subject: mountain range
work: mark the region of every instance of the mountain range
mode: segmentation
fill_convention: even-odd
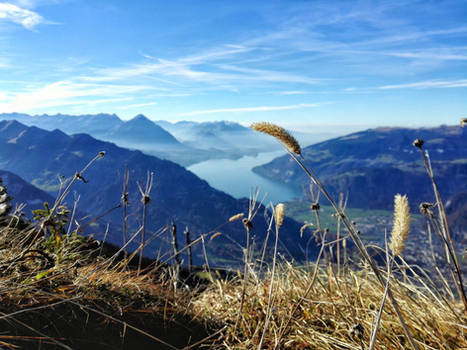
[[[74,115],[66,115],[62,114],[50,115],[46,114],[33,116],[20,113],[0,113],[0,120],[16,120],[26,125],[39,127],[51,131],[58,128],[68,134],[85,133],[102,140],[113,142],[122,147],[140,150],[148,154],[173,161],[185,166],[206,160],[222,158],[237,158],[247,155],[253,155],[279,146],[263,135],[257,135],[252,130],[237,123],[224,121],[204,123],[190,122],[183,122],[173,123],[162,121],[154,122],[145,116],[140,114],[127,121],[123,121],[116,114]]]
[[[54,198],[49,193],[45,192],[30,184],[19,176],[11,172],[3,170],[0,170],[0,177],[3,181],[3,183],[7,189],[8,193],[14,195],[11,202],[12,209],[13,211],[22,204],[27,206],[22,210],[29,217],[31,217],[31,211],[37,209],[43,208],[43,202],[54,203]]]
[[[446,201],[455,195],[467,191],[467,166],[466,129],[459,126],[443,126],[435,128],[421,128],[417,129],[399,128],[379,128],[363,131],[332,139],[306,147],[302,151],[304,157],[330,192],[337,196],[338,192],[349,193],[348,206],[360,208],[392,209],[394,195],[398,193],[407,194],[413,209],[417,209],[420,202],[435,202],[431,184],[426,172],[419,150],[411,144],[416,139],[424,140],[423,149],[429,152],[435,177],[443,197]],[[267,164],[252,169],[261,175],[280,182],[302,185],[306,192],[310,182],[306,175],[290,157],[286,155],[275,159]]]
[[[234,261],[240,261],[245,239],[245,231],[241,221],[229,223],[228,218],[240,212],[248,213],[248,199],[238,200],[222,192],[212,188],[203,180],[181,166],[170,161],[147,155],[139,151],[122,148],[112,143],[98,140],[86,134],[75,134],[70,136],[59,130],[48,131],[33,126],[29,127],[16,121],[0,121],[0,168],[17,174],[33,185],[55,196],[60,186],[58,177],[69,178],[85,167],[87,163],[101,151],[106,151],[105,157],[98,160],[82,174],[86,182],[79,181],[71,187],[80,197],[78,208],[82,211],[97,216],[118,205],[121,199],[125,168],[129,168],[129,214],[128,219],[133,233],[141,224],[142,212],[141,195],[137,185],[144,186],[148,172],[154,172],[154,183],[150,196],[151,200],[147,208],[147,236],[174,221],[178,226],[179,241],[184,241],[183,230],[187,225],[194,239],[203,233],[219,230],[223,234],[213,240],[208,240],[206,244],[215,262],[230,264]],[[290,219],[286,219],[282,228],[283,252],[287,251],[298,260],[303,256],[298,223]],[[112,243],[121,244],[122,208],[111,211],[105,218],[111,225],[108,238]],[[258,244],[263,243],[267,230],[267,223],[263,217],[264,207],[261,207],[253,223],[253,235]],[[170,250],[169,232],[161,237],[155,239],[145,251],[146,255],[155,256],[161,247]],[[202,252],[198,244],[195,251],[195,258],[198,263],[203,263]]]

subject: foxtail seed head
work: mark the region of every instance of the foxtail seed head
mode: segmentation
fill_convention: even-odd
[[[277,228],[278,228],[282,225],[284,217],[284,204],[282,203],[280,203],[276,205],[275,212],[275,219]]]
[[[244,213],[238,213],[238,214],[231,216],[228,221],[231,222],[235,221],[243,217],[244,215]]]
[[[408,200],[406,195],[402,196],[400,194],[396,194],[394,201],[394,221],[393,228],[391,234],[391,239],[390,248],[394,255],[400,255],[405,247],[405,242],[407,241],[410,229],[410,222],[411,218],[410,216]]]
[[[301,148],[298,142],[291,134],[281,127],[274,124],[269,123],[265,122],[258,123],[254,123],[250,127],[256,131],[264,133],[274,137],[281,142],[293,153],[300,155],[301,153]]]

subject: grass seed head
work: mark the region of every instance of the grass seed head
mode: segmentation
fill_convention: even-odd
[[[221,235],[222,235],[222,232],[217,232],[213,234],[210,238],[210,240],[212,240]]]
[[[275,219],[277,228],[278,228],[282,225],[284,217],[284,207],[285,207],[283,203],[280,203],[276,205],[275,212]]]
[[[258,123],[254,123],[250,127],[256,131],[264,133],[274,137],[281,142],[293,153],[300,155],[301,153],[301,148],[298,142],[291,134],[281,127],[271,123],[263,122]]]
[[[405,247],[405,242],[407,241],[410,228],[410,222],[411,218],[410,216],[408,200],[406,195],[402,196],[400,194],[396,194],[394,201],[394,221],[393,228],[391,234],[391,239],[390,248],[394,255],[400,255]]]
[[[244,213],[238,213],[238,214],[231,216],[228,221],[231,222],[235,221],[243,217],[244,215]]]

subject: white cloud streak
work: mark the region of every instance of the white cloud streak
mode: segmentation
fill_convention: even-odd
[[[460,88],[467,87],[467,79],[462,79],[460,80],[430,80],[412,83],[401,84],[380,86],[376,89],[382,90],[403,89],[419,89],[442,88]]]
[[[78,83],[71,81],[59,81],[37,88],[33,88],[29,91],[25,91],[13,93],[11,92],[0,99],[0,110],[6,112],[29,111],[42,108],[48,108],[72,105],[94,105],[134,100],[131,95],[146,90],[152,89],[148,86],[130,85],[105,85]]]
[[[152,106],[157,104],[157,102],[150,102],[148,103],[142,103],[126,105],[117,107],[117,109],[128,109],[139,108],[143,107]]]
[[[25,28],[31,30],[36,26],[44,21],[43,17],[37,13],[20,7],[10,3],[5,3],[1,2],[0,5],[0,20],[5,20],[13,22],[21,25]]]
[[[184,113],[178,114],[178,116],[193,116],[209,114],[228,113],[263,112],[268,111],[291,110],[307,108],[312,108],[321,106],[324,103],[318,103],[314,104],[301,104],[278,106],[268,106],[250,107],[228,108],[195,111]]]

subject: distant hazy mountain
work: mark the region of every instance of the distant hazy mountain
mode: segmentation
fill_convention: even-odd
[[[121,120],[114,114],[78,115],[80,116],[58,114],[54,115],[47,114],[31,116],[27,114],[15,113],[0,114],[0,120],[16,120],[26,125],[39,127],[48,130],[58,129],[68,134],[85,133],[102,140],[114,142],[120,146],[133,149],[137,149],[160,158],[171,160],[185,166],[209,159],[226,158],[238,158],[277,148],[279,146],[263,135],[259,135],[237,123],[224,121],[204,123],[188,122],[173,123],[162,121],[154,122],[141,114],[126,122]]]
[[[182,122],[172,123],[165,121],[156,121],[156,123],[172,133],[177,139],[190,146],[203,149],[220,150],[226,152],[230,150],[242,150],[242,152],[251,154],[263,151],[278,149],[280,147],[271,140],[263,135],[256,133],[251,129],[234,122],[226,121],[202,122],[180,121]]]
[[[3,183],[6,187],[9,195],[13,198],[11,202],[12,210],[18,205],[23,204],[27,204],[23,211],[28,217],[32,217],[31,211],[35,209],[43,208],[43,203],[46,202],[53,204],[54,198],[49,194],[28,183],[19,176],[11,172],[3,170],[0,170],[0,177],[3,181]]]
[[[458,193],[467,191],[467,129],[456,126],[442,126],[437,128],[406,129],[402,128],[378,128],[355,133],[316,144],[303,149],[304,156],[329,190],[335,195],[339,192],[349,193],[348,205],[354,207],[392,209],[394,195],[398,193],[407,194],[413,208],[417,208],[421,201],[434,202],[433,191],[419,152],[411,143],[418,138],[425,140],[424,149],[429,151],[434,171],[442,196],[446,200]],[[283,156],[253,170],[260,174],[281,182],[298,184],[308,187],[309,181],[302,171],[289,156]]]
[[[47,115],[47,114],[32,116],[26,114],[14,113],[5,113],[0,115],[0,120],[16,120],[26,125],[39,127],[48,130],[53,130],[58,129],[68,134],[85,133],[102,140],[114,142],[121,146],[134,149],[139,149],[147,153],[178,162],[183,165],[187,165],[200,160],[209,159],[207,152],[195,149],[181,143],[177,140],[168,132],[141,114],[130,120],[125,122],[121,120],[114,114],[78,115],[80,116],[59,114],[53,115]]]
[[[112,130],[125,123],[114,114],[106,114],[104,113],[92,115],[68,115],[60,114],[50,115],[46,114],[33,116],[21,113],[4,113],[0,115],[0,120],[16,120],[26,125],[33,126],[37,126],[47,130],[59,129],[68,134],[81,133],[87,133],[99,137],[105,136]]]
[[[181,146],[181,144],[168,132],[158,125],[153,122],[143,115],[140,114],[128,121],[120,124],[109,130],[107,134],[108,138],[116,140],[122,139],[138,143],[149,143],[153,142],[159,144]]]
[[[130,213],[129,220],[133,228],[138,227],[141,222],[141,196],[138,189],[137,183],[144,187],[148,170],[154,173],[154,184],[148,209],[148,232],[154,232],[174,219],[179,227],[179,238],[183,243],[184,239],[182,232],[185,226],[189,227],[195,238],[202,233],[218,230],[224,234],[206,243],[209,249],[217,258],[219,264],[241,257],[241,245],[244,244],[245,234],[241,221],[225,224],[230,216],[240,212],[248,213],[248,201],[236,199],[212,188],[204,181],[175,163],[119,147],[114,144],[97,140],[86,134],[77,134],[69,136],[58,130],[48,131],[34,127],[28,127],[15,121],[0,121],[0,168],[17,173],[29,182],[42,189],[54,193],[58,188],[57,176],[62,175],[68,178],[81,169],[100,151],[106,151],[105,157],[97,161],[83,175],[87,183],[79,181],[72,188],[81,195],[80,210],[97,215],[102,213],[120,203],[124,170],[126,166],[130,169],[129,197],[130,205]],[[301,248],[302,242],[299,236],[299,224],[291,220],[287,219],[281,230],[281,238],[287,250],[297,257],[303,256]],[[118,208],[105,217],[113,223],[109,235],[109,240],[115,243],[121,243],[120,231],[123,212]],[[263,242],[267,229],[262,209],[253,223],[253,233],[259,245]],[[159,247],[163,246],[170,250],[168,233],[153,241],[146,254],[156,255]],[[197,262],[202,263],[202,256],[198,244],[196,255]],[[239,246],[231,242],[228,237],[239,243]]]

